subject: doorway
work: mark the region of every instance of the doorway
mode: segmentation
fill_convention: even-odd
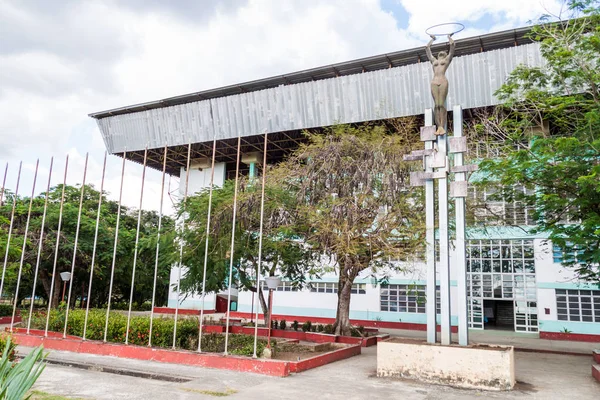
[[[514,331],[514,300],[484,300],[484,329],[505,330]]]

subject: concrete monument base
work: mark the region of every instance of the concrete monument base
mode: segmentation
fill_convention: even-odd
[[[378,343],[377,352],[377,377],[396,377],[412,379],[430,383],[443,384],[463,388],[493,390],[511,390],[515,384],[514,359],[514,348],[510,346],[474,345],[467,346],[431,344],[422,341],[406,339],[393,339]]]

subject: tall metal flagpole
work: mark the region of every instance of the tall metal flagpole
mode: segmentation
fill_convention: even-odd
[[[176,347],[176,340],[177,328],[178,314],[179,304],[180,290],[181,274],[183,254],[183,250],[184,242],[183,237],[180,241],[179,262],[178,271],[178,275],[176,293],[176,304],[174,320],[173,341],[172,348],[175,349]],[[185,219],[186,203],[188,194],[189,180],[189,174],[191,154],[191,141],[188,145],[187,161],[186,168],[186,180],[184,193],[183,206],[182,228],[181,231],[183,236],[185,232]]]
[[[451,329],[450,284],[449,261],[449,245],[448,222],[448,181],[449,161],[447,155],[447,133],[437,137],[438,152],[445,161],[445,166],[437,170],[440,171],[445,171],[444,177],[438,179],[438,202],[439,224],[440,252],[440,260],[439,264],[440,270],[441,325],[441,341],[442,345],[449,345],[451,342]]]
[[[18,275],[16,288],[14,298],[13,310],[12,315],[10,326],[10,332],[12,332],[13,328],[16,311],[16,306],[17,308],[19,290],[24,260],[26,247],[32,207],[33,202],[35,195],[35,190],[39,165],[39,158],[36,163],[31,195],[30,199],[25,229],[23,238],[23,242],[21,255],[20,259]]]
[[[159,258],[160,240],[162,224],[165,181],[166,165],[168,148],[166,144],[164,148],[163,165],[162,172],[161,187],[160,204],[156,246],[155,261],[153,284],[153,288],[151,305],[151,309],[149,331],[148,346],[151,347],[152,343],[153,322],[153,318],[155,301],[157,278]]]
[[[0,282],[0,300],[2,297],[3,290],[8,259],[11,239],[14,222],[14,219],[19,187],[20,180],[22,167],[22,160],[19,164],[18,174],[12,207],[8,234],[7,237],[5,254],[3,266],[2,275]]]
[[[136,268],[138,252],[139,240],[139,234],[141,221],[143,201],[144,188],[146,169],[148,147],[146,145],[144,156],[142,178],[140,196],[138,215],[137,223],[136,234],[132,272],[132,276],[130,293],[129,306],[126,328],[125,344],[128,344],[128,340],[132,306],[134,289]]]
[[[40,231],[36,263],[34,273],[34,278],[32,292],[31,297],[30,308],[28,317],[27,330],[27,334],[29,334],[35,296],[37,283],[37,277],[39,269],[40,262],[43,245],[45,222],[46,218],[49,193],[53,168],[53,157],[51,157],[49,171],[47,186],[45,197],[43,213]]]
[[[237,204],[238,182],[239,168],[240,158],[241,140],[241,136],[238,136],[237,158],[236,165],[236,171],[234,191],[233,217],[232,220],[232,235],[230,255],[230,266],[228,284],[228,299],[226,321],[226,325],[225,348],[224,355],[228,354],[229,321],[230,319],[231,291],[233,275],[234,246],[235,242],[235,234],[236,220]]]
[[[99,230],[99,222],[101,213],[101,209],[103,197],[103,190],[105,177],[107,154],[105,150],[104,155],[103,167],[99,195],[99,197],[96,222],[95,229],[93,246],[91,263],[90,268],[90,276],[89,281],[85,315],[82,340],[86,340],[87,326],[92,290],[93,278],[97,245],[98,234]]]
[[[88,163],[89,153],[86,153],[85,163],[84,167],[82,184],[81,185],[80,198],[75,236],[71,269],[70,274],[69,287],[66,306],[65,315],[65,320],[63,332],[63,338],[66,338],[71,297],[74,278],[74,272],[75,268],[77,251],[81,221],[81,217],[83,205],[83,201],[84,197]]]
[[[259,236],[258,265],[256,285],[257,295],[261,289],[262,291],[260,278],[261,276],[262,254],[263,231],[264,209],[265,186],[266,182],[267,158],[267,144],[268,138],[267,133],[265,133],[264,140],[264,147],[262,171],[261,203],[260,214]],[[257,358],[257,348],[258,326],[258,305],[257,303],[256,311],[255,326],[253,350],[253,358]]]
[[[427,283],[426,288],[427,292],[426,299],[427,337],[427,343],[436,343],[437,328],[436,315],[437,312],[436,307],[436,260],[435,237],[435,206],[434,202],[435,198],[434,183],[433,179],[425,180],[426,216],[426,247]],[[433,126],[433,114],[431,109],[425,109],[425,126]],[[425,173],[433,173],[431,156],[424,156]],[[433,150],[433,141],[425,141],[425,150]]]
[[[103,341],[106,342],[107,340],[107,336],[111,301],[113,284],[114,280],[114,273],[116,260],[116,256],[118,243],[119,225],[120,221],[121,209],[123,187],[126,156],[126,150],[123,155],[120,187],[116,223],[114,239],[113,254],[111,268],[111,273],[109,287],[108,299],[106,315],[105,323],[105,327]]]
[[[206,280],[207,267],[208,257],[209,239],[210,225],[212,205],[212,199],[214,180],[214,174],[216,151],[216,136],[213,140],[213,145],[211,167],[211,174],[208,205],[207,218],[206,234],[205,245],[204,262],[203,271],[202,294],[202,300],[200,316],[199,332],[199,336],[198,351],[201,352],[203,322],[205,302]]]
[[[8,163],[7,161],[5,168],[4,176],[2,186],[0,189],[0,206],[2,205],[3,197],[5,189],[6,180],[8,171]]]
[[[465,218],[465,198],[461,196],[455,196],[455,220],[456,238],[455,245],[456,249],[457,281],[458,328],[459,344],[463,346],[467,346],[469,341],[468,328],[468,315],[467,296],[466,277],[467,273],[466,269]],[[453,113],[454,137],[462,137],[462,108],[459,104],[453,107]],[[454,167],[461,167],[464,165],[463,152],[454,152]],[[455,172],[455,182],[466,182],[466,176],[465,172]]]
[[[50,317],[50,314],[53,298],[55,284],[55,280],[57,264],[59,248],[62,223],[63,208],[64,204],[65,192],[68,168],[69,156],[67,153],[66,157],[63,180],[59,210],[59,217],[57,231],[56,236],[55,252],[54,256],[53,267],[49,297],[47,314],[46,321],[44,336],[47,337]]]

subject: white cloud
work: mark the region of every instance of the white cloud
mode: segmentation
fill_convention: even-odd
[[[401,0],[402,5],[410,15],[408,27],[399,27],[391,13],[382,9],[378,0],[305,0],[203,1],[200,8],[196,2],[126,1],[34,1],[0,0],[0,114],[0,165],[10,161],[9,185],[14,185],[19,159],[31,164],[40,155],[40,165],[47,166],[51,155],[56,155],[53,185],[61,180],[65,153],[71,154],[70,183],[80,182],[85,152],[90,151],[89,179],[99,188],[104,145],[94,121],[86,115],[91,112],[274,75],[422,45],[425,41],[423,30],[434,23],[451,20],[474,22],[483,17],[492,18],[493,24],[489,30],[519,26],[545,12],[538,1],[512,0],[468,0],[445,2],[429,0]],[[138,207],[141,166],[128,163],[123,196],[126,205]],[[118,196],[121,163],[119,157],[109,156],[105,187],[114,199]],[[160,172],[148,171],[144,206],[157,209],[160,189]],[[26,171],[22,185],[31,187],[31,171]],[[556,0],[544,0],[549,8],[556,9]],[[469,31],[474,34],[487,32],[480,27]]]

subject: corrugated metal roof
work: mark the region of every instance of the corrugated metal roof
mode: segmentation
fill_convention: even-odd
[[[98,118],[98,124],[110,153],[154,148],[212,141],[214,137],[222,139],[327,126],[339,123],[351,123],[421,114],[425,108],[431,107],[430,85],[432,70],[429,61],[332,78],[286,85],[222,97],[183,103],[166,107],[156,107],[142,111],[119,113],[113,116]],[[448,109],[459,103],[466,109],[499,104],[494,94],[511,71],[519,64],[534,66],[542,65],[543,61],[538,42],[516,46],[455,57],[447,73],[450,84],[448,98]]]
[[[349,75],[418,63],[422,61],[428,62],[425,49],[422,45],[421,47],[359,59],[267,78],[168,98],[89,114],[91,117],[99,119],[117,115],[182,104],[254,91],[277,87],[281,85],[287,85],[333,78],[340,76]],[[523,28],[515,29],[462,39],[456,41],[456,56],[460,56],[531,43],[532,41],[526,37],[532,27]],[[439,43],[432,46],[432,51],[435,53],[445,48],[446,44]]]

